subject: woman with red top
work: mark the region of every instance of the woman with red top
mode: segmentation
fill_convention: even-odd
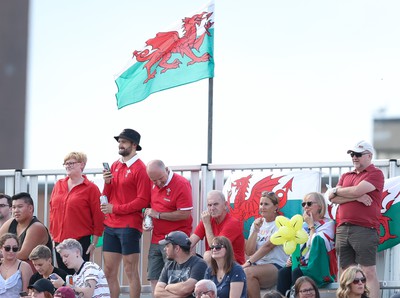
[[[98,188],[93,182],[89,181],[83,173],[87,160],[85,153],[75,152],[70,152],[64,159],[63,165],[65,166],[67,177],[59,180],[56,184],[52,192],[50,203],[50,232],[54,241],[57,245],[66,239],[71,238],[78,240],[81,244],[83,248],[83,257],[85,261],[89,261],[93,253],[99,238],[103,232],[103,227],[104,215],[101,211],[99,198],[101,194]],[[74,273],[65,266],[59,254],[56,253],[58,267],[72,274]]]

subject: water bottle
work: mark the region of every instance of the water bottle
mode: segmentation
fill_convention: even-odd
[[[108,199],[106,195],[101,195],[100,198],[100,203],[101,205],[106,204],[108,204]]]
[[[153,228],[153,223],[152,219],[149,215],[145,215],[144,220],[144,228],[147,230],[149,230]]]

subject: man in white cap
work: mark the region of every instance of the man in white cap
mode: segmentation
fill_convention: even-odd
[[[353,148],[346,151],[351,156],[355,169],[342,175],[336,187],[332,189],[329,197],[330,201],[340,205],[337,212],[337,220],[338,224],[336,236],[336,249],[339,256],[340,264],[340,268],[343,270],[352,265],[359,264],[366,274],[367,284],[370,290],[370,298],[379,298],[379,284],[376,271],[376,258],[377,248],[379,244],[380,223],[382,198],[382,192],[384,184],[384,177],[382,171],[372,164],[372,159],[374,152],[372,145],[364,141],[360,141]]]

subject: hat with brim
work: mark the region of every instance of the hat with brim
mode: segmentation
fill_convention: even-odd
[[[348,150],[347,153],[348,154],[353,152],[357,153],[361,153],[365,151],[369,151],[372,154],[374,154],[374,149],[372,145],[365,141],[361,141],[357,143],[356,143],[354,147],[353,148]]]
[[[46,291],[54,295],[55,290],[54,286],[49,280],[45,278],[42,278],[38,280],[33,284],[28,286],[28,289],[35,289],[39,292],[44,292]]]
[[[55,291],[54,297],[69,298],[75,298],[75,294],[72,288],[71,288],[67,286],[63,286],[59,288]]]
[[[165,245],[171,243],[178,246],[190,249],[191,245],[191,242],[189,238],[184,232],[180,231],[173,231],[166,235],[164,240],[159,241],[160,246],[161,245]]]
[[[114,137],[118,142],[119,138],[123,138],[128,140],[136,144],[137,145],[136,150],[137,151],[143,150],[141,149],[143,148],[139,145],[141,136],[138,132],[132,129],[124,129],[119,135]]]

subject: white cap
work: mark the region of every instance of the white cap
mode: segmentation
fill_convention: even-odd
[[[369,151],[370,153],[374,154],[374,149],[372,145],[365,141],[361,141],[357,143],[356,143],[354,147],[353,148],[348,150],[347,152],[348,154],[352,152],[361,153],[365,151]]]

